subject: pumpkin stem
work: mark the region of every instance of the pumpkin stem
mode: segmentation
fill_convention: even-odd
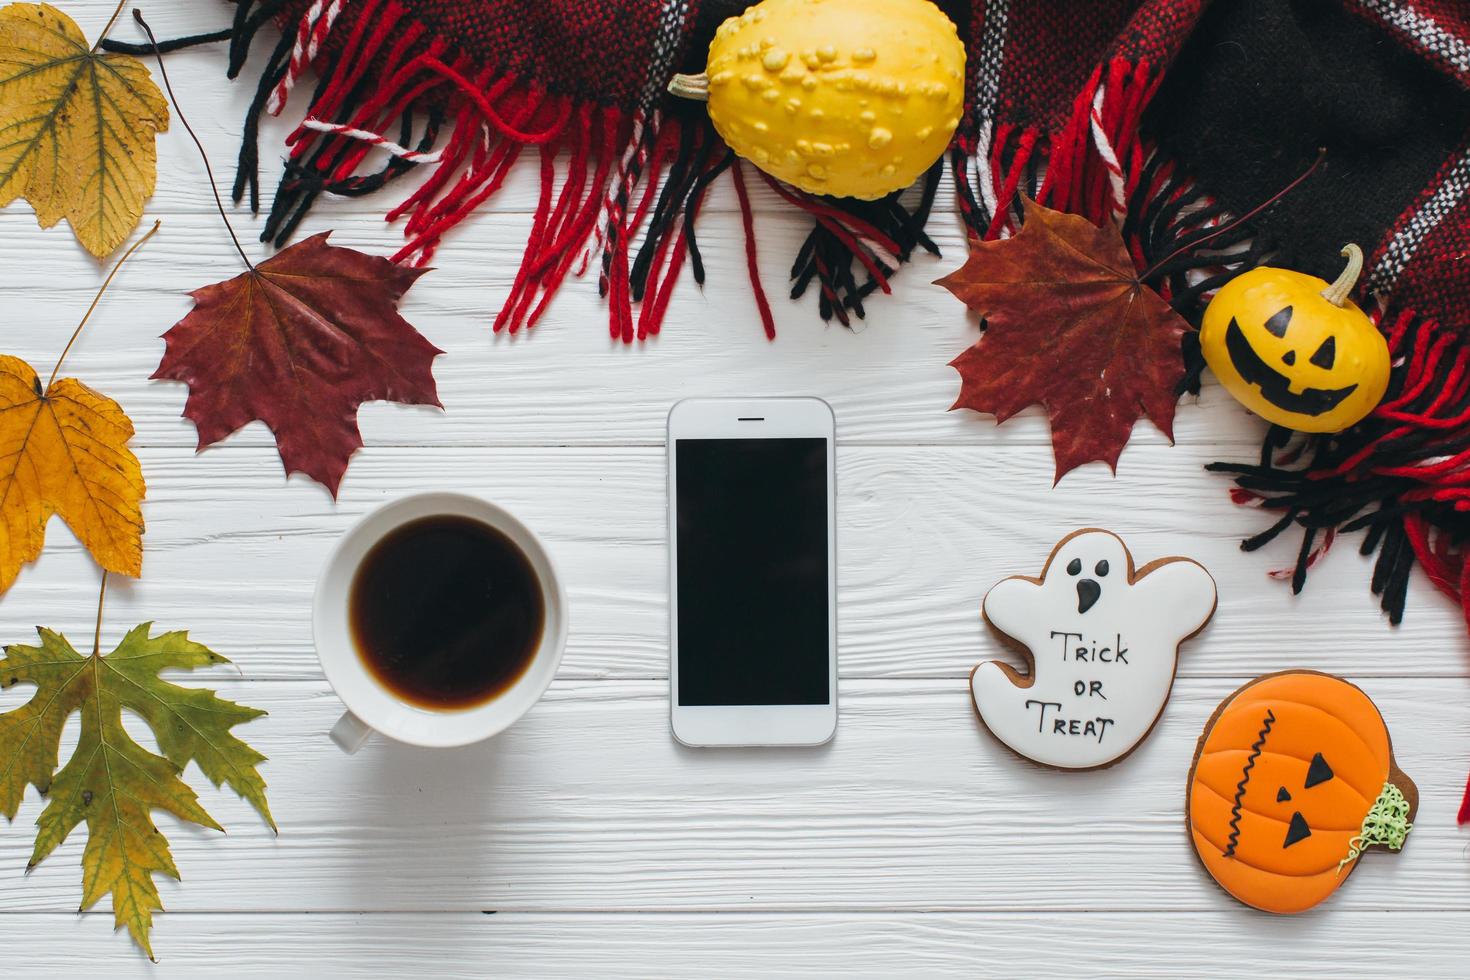
[[[1400,851],[1413,825],[1409,820],[1411,805],[1400,789],[1390,782],[1386,782],[1381,793],[1365,817],[1360,833],[1350,839],[1348,855],[1339,863],[1337,874],[1341,874],[1343,867],[1359,858],[1364,850],[1371,846],[1380,846]]]
[[[709,82],[708,75],[704,73],[692,74],[684,74],[680,73],[673,76],[667,86],[667,91],[676,97],[704,102],[709,101]]]
[[[1336,306],[1343,306],[1356,283],[1363,267],[1363,253],[1358,245],[1350,243],[1342,248],[1340,254],[1347,258],[1347,264],[1341,274],[1326,289],[1322,290],[1321,295]]]

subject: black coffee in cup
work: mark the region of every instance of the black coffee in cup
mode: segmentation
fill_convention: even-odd
[[[358,567],[351,584],[348,614],[353,643],[361,660],[377,680],[401,700],[436,709],[464,709],[486,703],[512,687],[531,663],[541,642],[546,617],[542,585],[528,557],[507,535],[480,520],[454,515],[422,517],[396,528],[373,545]]]

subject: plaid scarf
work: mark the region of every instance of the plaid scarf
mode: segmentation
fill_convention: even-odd
[[[684,269],[704,281],[695,221],[710,184],[728,173],[741,205],[753,298],[769,336],[776,328],[757,270],[748,181],[762,180],[814,222],[792,265],[790,295],[815,293],[819,315],[849,323],[917,248],[938,252],[923,230],[945,165],[952,171],[960,216],[974,235],[993,238],[1016,230],[1023,191],[1050,206],[1119,225],[1140,268],[1211,233],[1227,215],[1247,212],[1304,170],[1320,145],[1328,148],[1320,173],[1251,222],[1171,259],[1149,283],[1193,321],[1216,286],[1266,258],[1333,278],[1338,246],[1357,240],[1371,255],[1361,297],[1387,335],[1396,362],[1388,395],[1371,417],[1344,434],[1306,438],[1272,429],[1256,464],[1215,464],[1236,477],[1235,499],[1279,512],[1280,519],[1244,546],[1253,548],[1294,527],[1303,533],[1292,584],[1297,588],[1338,531],[1364,529],[1363,552],[1379,552],[1372,586],[1395,623],[1401,616],[1409,571],[1417,561],[1438,587],[1470,609],[1470,570],[1461,551],[1470,519],[1470,347],[1461,337],[1470,320],[1470,141],[1470,11],[1458,0],[938,0],[967,44],[966,111],[949,152],[911,191],[868,203],[805,195],[738,161],[713,132],[701,106],[664,96],[672,73],[700,70],[715,27],[749,0],[237,0],[233,25],[217,33],[165,43],[164,48],[227,39],[231,78],[250,68],[257,79],[233,193],[260,208],[256,130],[260,115],[305,102],[261,238],[284,244],[321,194],[364,196],[421,167],[430,176],[388,212],[407,236],[394,261],[425,264],[447,232],[496,192],[514,165],[539,166],[541,189],[522,263],[493,329],[514,331],[534,325],[565,276],[596,266],[613,336],[629,342],[659,333],[673,285]],[[250,51],[268,22],[282,33],[263,61]],[[1184,348],[1195,390],[1202,365],[1192,336]],[[318,80],[309,95],[294,91],[310,68]]]

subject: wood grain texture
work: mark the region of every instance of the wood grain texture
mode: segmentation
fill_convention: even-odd
[[[597,298],[595,277],[567,280],[544,320],[526,336],[492,335],[490,322],[514,279],[530,217],[490,215],[469,222],[440,249],[431,271],[406,294],[400,306],[405,317],[447,354],[434,363],[444,411],[371,402],[360,415],[365,440],[372,445],[662,444],[668,405],[692,395],[815,394],[832,403],[843,442],[982,444],[1050,448],[1045,416],[1034,408],[998,427],[989,416],[950,410],[960,386],[950,361],[979,337],[974,317],[932,280],[960,263],[963,240],[957,230],[940,235],[947,259],[920,258],[894,281],[894,295],[874,297],[861,334],[817,319],[814,296],[777,304],[778,337],[766,341],[750,296],[739,221],[714,219],[699,239],[711,277],[703,291],[691,279],[678,283],[662,336],[632,347],[608,339],[606,306]],[[214,214],[165,216],[160,232],[137,254],[138,266],[118,277],[66,369],[119,401],[135,420],[139,445],[195,445],[195,428],[179,416],[187,393],[183,385],[148,380],[163,353],[161,334],[190,310],[189,290],[238,275],[242,268]],[[64,236],[39,233],[14,209],[0,212],[0,268],[25,289],[12,295],[5,311],[8,350],[39,365],[51,364],[105,270]],[[1226,458],[1253,460],[1264,428],[1212,381],[1200,399],[1185,398],[1174,426],[1180,444],[1227,444]],[[802,217],[786,214],[763,218],[761,264],[767,286],[778,291],[807,227]],[[331,242],[383,253],[394,246],[380,219],[359,215],[337,221]],[[231,441],[265,445],[270,438],[262,423],[251,423]],[[1137,444],[1168,444],[1152,423],[1139,422],[1133,438]]]
[[[397,972],[424,977],[508,980],[557,976],[645,980],[651,975],[763,980],[773,977],[850,978],[1098,977],[1163,978],[1212,976],[1290,978],[1463,975],[1470,912],[1430,912],[1414,917],[1424,936],[1384,926],[1384,915],[1355,911],[1271,920],[1243,909],[1224,913],[890,913],[544,913],[360,914],[346,913],[222,915],[163,913],[157,917],[160,963],[118,953],[98,914],[13,916],[25,930],[55,936],[67,945],[64,958],[33,944],[4,948],[16,976],[55,975],[59,958],[79,972],[146,978],[218,976],[273,979],[286,975],[373,980]]]
[[[985,591],[1008,574],[1037,574],[1059,537],[1078,527],[1105,526],[1123,535],[1140,563],[1175,553],[1201,560],[1219,582],[1220,609],[1206,632],[1182,648],[1180,676],[1230,676],[1302,665],[1358,676],[1466,677],[1464,625],[1455,607],[1415,575],[1405,624],[1390,629],[1367,587],[1371,566],[1346,538],[1316,567],[1302,596],[1266,573],[1295,559],[1295,538],[1253,555],[1239,551],[1240,540],[1263,524],[1260,511],[1230,506],[1216,477],[1202,471],[1213,449],[1143,446],[1128,450],[1129,481],[1090,467],[1053,488],[1047,454],[986,447],[838,446],[839,662],[843,677],[965,677],[980,659],[1009,657],[982,625],[978,608]],[[334,540],[369,509],[410,490],[451,488],[497,500],[545,536],[568,589],[574,613],[561,677],[662,678],[668,671],[665,457],[662,448],[407,448],[370,446],[354,459],[335,507],[321,488],[298,477],[286,483],[272,449],[234,445],[194,454],[182,448],[145,448],[140,455],[149,486],[143,579],[113,581],[108,617],[115,623],[152,618],[170,628],[186,626],[254,678],[320,678],[310,641],[309,615],[315,579]],[[84,632],[94,616],[96,572],[59,520],[48,529],[49,549],[0,603],[0,639],[15,641],[35,623]]]
[[[727,910],[1213,911],[1231,915],[1236,904],[1200,870],[1185,830],[1181,801],[1195,742],[1209,714],[1244,678],[1181,679],[1154,735],[1119,768],[1091,773],[1064,773],[1022,764],[979,729],[963,679],[900,681],[849,680],[839,685],[840,721],[835,742],[818,749],[693,750],[669,737],[665,681],[559,681],[528,717],[498,740],[458,750],[419,751],[378,738],[349,760],[325,736],[341,707],[323,683],[234,681],[224,668],[215,673],[221,695],[271,712],[239,732],[272,760],[263,767],[281,834],[274,837],[245,804],[224,792],[201,795],[229,836],[182,827],[162,814],[185,885],[161,882],[164,907],[178,911],[618,911]],[[1464,756],[1450,735],[1470,733],[1470,705],[1455,686],[1384,677],[1363,682],[1387,719],[1401,766],[1423,790],[1416,828],[1402,855],[1371,853],[1324,910],[1470,910],[1465,836],[1453,826],[1460,788],[1433,776],[1460,769]],[[81,839],[72,838],[19,886],[0,890],[0,911],[75,910]],[[28,825],[40,808],[32,793],[0,843],[0,867],[18,874],[30,852]]]
[[[1470,831],[1453,825],[1470,745],[1470,646],[1461,614],[1415,572],[1404,626],[1389,629],[1367,588],[1370,563],[1342,538],[1297,597],[1266,573],[1295,559],[1295,540],[1243,555],[1237,544],[1268,517],[1233,505],[1205,462],[1253,459],[1264,427],[1213,383],[1179,407],[1175,448],[1143,422],[1112,478],[1101,464],[1078,469],[1054,489],[1046,421],[1034,409],[998,428],[988,417],[946,411],[960,387],[948,361],[977,338],[976,322],[932,280],[960,265],[965,243],[954,215],[937,213],[931,227],[945,258],[920,257],[870,309],[861,334],[819,323],[812,298],[783,300],[787,267],[808,226],[756,181],[760,264],[779,322],[776,342],[764,340],[749,292],[733,196],[720,181],[698,226],[710,281],[679,283],[662,337],[629,348],[609,341],[595,279],[570,280],[532,336],[492,338],[487,327],[511,285],[537,195],[535,167],[519,167],[483,211],[451,234],[402,310],[445,354],[435,368],[445,412],[370,403],[360,415],[367,446],[352,462],[337,505],[309,481],[284,479],[268,433],[257,423],[198,456],[181,385],[148,381],[191,289],[238,273],[189,139],[179,126],[159,139],[159,188],[148,209],[164,226],[115,283],[64,370],[118,400],[131,415],[147,483],[144,578],[110,583],[104,640],[140,620],[183,629],[237,663],[194,682],[271,712],[240,733],[272,758],[263,768],[282,833],[273,837],[244,803],[189,773],[225,837],[162,818],[186,882],[163,884],[154,968],[110,930],[106,912],[77,916],[80,837],[23,878],[39,802],[32,792],[15,823],[0,828],[0,963],[17,976],[923,976],[1463,976],[1470,957]],[[838,416],[840,720],[836,742],[822,749],[705,751],[682,749],[668,735],[664,420],[675,399],[703,394],[816,394],[829,400]],[[408,492],[449,487],[503,503],[544,536],[569,587],[573,632],[558,682],[522,724],[488,744],[436,754],[377,740],[349,760],[325,738],[342,707],[323,680],[308,638],[312,583],[332,541],[368,508]],[[1205,718],[1244,679],[1290,666],[1331,670],[1361,685],[1384,711],[1400,762],[1424,794],[1416,828],[1403,855],[1372,854],[1333,900],[1301,918],[1272,918],[1233,903],[1197,865],[1183,824],[1184,779]],[[1000,577],[1035,573],[1059,536],[1085,524],[1117,530],[1140,561],[1182,552],[1205,563],[1220,584],[1220,610],[1204,634],[1184,646],[1175,693],[1156,732],[1116,770],[1070,775],[1020,763],[978,726],[964,678],[979,660],[1007,656],[981,626],[979,599]],[[106,271],[59,229],[41,232],[21,202],[0,212],[0,349],[48,369]],[[28,642],[38,622],[84,638],[91,629],[98,572],[59,521],[41,558],[0,601],[0,642]],[[223,182],[230,181],[251,83],[226,81],[222,46],[170,54],[170,74]],[[412,176],[378,197],[322,200],[301,234],[336,228],[333,241],[386,255],[403,239],[380,215],[414,185]],[[145,10],[160,38],[227,24],[230,4],[160,0]],[[267,207],[286,134],[303,112],[302,94],[260,134]],[[114,0],[63,3],[90,38],[110,16]],[[259,255],[259,221],[235,210],[242,240]],[[27,694],[0,691],[0,711]],[[125,16],[113,36],[135,39]]]

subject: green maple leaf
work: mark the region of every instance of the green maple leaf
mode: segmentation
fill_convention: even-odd
[[[213,691],[180,687],[157,676],[165,669],[195,669],[229,662],[179,631],[149,637],[151,622],[132,629],[114,651],[104,656],[78,654],[63,635],[39,627],[40,646],[8,645],[0,662],[0,688],[30,681],[38,690],[24,706],[0,715],[0,812],[13,821],[29,783],[49,800],[37,821],[38,833],[27,871],[41,862],[84,820],[88,835],[83,857],[83,911],[110,893],[117,928],[126,925],[135,940],[152,959],[149,937],[153,911],[162,909],[153,873],[180,879],[165,838],[151,820],[152,809],[163,809],[186,821],[223,831],[180,777],[185,765],[192,760],[217,787],[227,783],[275,829],[257,766],[266,758],[233,735],[229,729],[266,713],[216,697]],[[123,728],[121,710],[125,707],[148,722],[164,755],[155,755],[134,741]],[[73,755],[58,773],[59,742],[64,724],[73,711],[81,713],[81,735]]]

